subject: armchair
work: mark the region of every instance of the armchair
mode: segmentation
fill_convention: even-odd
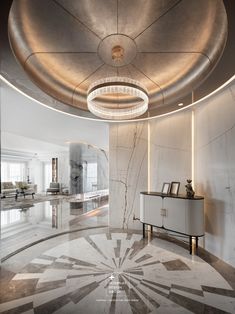
[[[60,184],[56,182],[51,182],[49,188],[47,188],[46,193],[47,194],[48,192],[52,193],[56,193],[56,195],[59,191],[60,193]]]

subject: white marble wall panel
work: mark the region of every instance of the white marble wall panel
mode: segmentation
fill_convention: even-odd
[[[179,181],[181,183],[179,193],[185,194],[185,184],[187,179],[191,178],[191,111],[187,110],[170,116],[150,121],[150,136],[151,146],[150,148],[151,190],[156,191],[161,191],[163,182]]]
[[[159,119],[154,119],[149,122],[145,122],[114,124],[110,125],[110,226],[125,228],[141,228],[141,224],[137,221],[133,221],[133,217],[139,218],[139,193],[149,189],[153,191],[161,191],[163,182],[181,181],[181,192],[185,193],[184,185],[187,178],[191,178],[191,111],[179,113],[173,116],[169,116]],[[148,169],[150,174],[150,181],[148,177]],[[151,182],[149,187],[148,182]]]
[[[230,86],[232,87],[227,88],[219,93],[210,98],[197,106],[196,111],[195,122],[196,120],[195,131],[196,129],[195,138],[199,140],[196,143],[197,148],[207,145],[210,141],[214,141],[218,137],[234,126],[235,120],[234,121],[235,113],[235,105],[234,107],[235,99],[235,86]]]
[[[134,216],[139,217],[139,193],[143,190],[147,190],[147,124],[140,122],[136,123],[114,124],[110,125],[110,163],[109,167],[110,179],[109,187],[110,191],[110,220],[109,222],[111,226],[126,228],[136,228],[140,227],[140,223],[132,220]]]
[[[97,166],[98,164],[97,173],[97,190],[103,190],[108,188],[108,179],[109,181],[108,172],[108,161],[109,163],[108,156],[108,152],[104,150],[100,149],[98,154],[97,155]]]
[[[221,93],[206,101],[195,109],[195,135],[196,151],[195,155],[196,165],[196,189],[198,194],[205,195],[205,225],[206,231],[205,244],[205,248],[212,253],[229,263],[235,266],[235,246],[234,242],[235,234],[235,210],[234,206],[235,202],[235,83],[233,85],[220,92]]]

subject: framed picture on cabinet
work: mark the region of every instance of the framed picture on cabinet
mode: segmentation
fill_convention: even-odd
[[[174,195],[178,195],[180,184],[180,182],[171,182],[170,189],[170,194]]]
[[[161,192],[164,194],[168,194],[170,189],[171,184],[169,183],[163,183],[162,190]]]

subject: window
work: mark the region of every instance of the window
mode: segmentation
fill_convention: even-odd
[[[11,182],[15,183],[15,181],[25,181],[26,175],[26,163],[24,162],[14,162],[2,161],[1,166],[1,181],[4,182]]]
[[[44,190],[46,191],[47,188],[49,188],[50,183],[52,180],[52,166],[51,162],[48,162],[44,163]]]
[[[89,192],[97,190],[97,163],[88,163],[87,166],[87,192]]]

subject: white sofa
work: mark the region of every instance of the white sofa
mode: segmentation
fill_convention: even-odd
[[[16,180],[15,185],[11,182],[1,182],[1,198],[4,198],[13,196],[17,198],[17,194],[18,195],[21,193],[19,192],[25,191],[25,193],[34,195],[37,191],[37,185],[35,184],[29,184],[25,182],[21,181],[17,181]]]
[[[17,181],[16,180],[15,185],[18,191],[19,191],[23,190],[21,189],[25,187],[27,188],[25,189],[27,193],[36,193],[37,191],[37,185],[35,184],[28,184],[27,182],[21,181]]]
[[[8,196],[15,196],[17,193],[17,189],[15,185],[11,182],[1,182],[1,197],[4,198]]]

